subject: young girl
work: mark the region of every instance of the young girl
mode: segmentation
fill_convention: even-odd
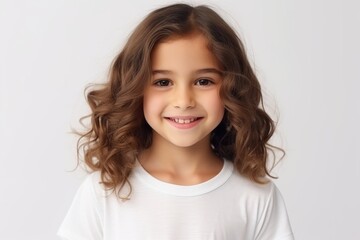
[[[293,239],[292,233],[284,203],[276,186],[266,177],[270,175],[266,167],[271,145],[267,144],[274,131],[274,123],[262,108],[262,97],[259,83],[247,59],[243,45],[235,33],[219,15],[206,6],[193,7],[183,4],[176,4],[152,11],[135,30],[113,64],[109,81],[101,88],[90,91],[87,96],[91,109],[91,130],[82,136],[83,143],[78,146],[84,150],[86,165],[93,171],[82,184],[58,233],[64,239],[72,240],[167,239],[202,239],[278,240]]]

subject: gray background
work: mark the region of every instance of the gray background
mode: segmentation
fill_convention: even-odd
[[[214,6],[227,21],[236,28],[244,41],[250,58],[262,83],[268,111],[279,120],[278,131],[273,141],[287,151],[286,157],[274,171],[280,178],[275,181],[285,198],[293,229],[297,239],[355,240],[360,238],[359,222],[357,217],[360,212],[359,174],[360,170],[359,139],[359,100],[355,97],[360,86],[358,67],[355,63],[355,57],[359,56],[359,34],[355,32],[359,26],[358,7],[354,1],[294,0],[258,0],[220,1],[183,1],[194,3],[205,3]],[[57,1],[40,0],[28,1],[0,0],[0,162],[0,239],[30,239],[43,240],[56,239],[55,234],[85,173],[81,169],[71,173],[76,164],[76,137],[70,134],[71,128],[79,128],[78,119],[87,113],[88,109],[83,96],[84,87],[91,82],[101,82],[105,80],[111,60],[121,48],[130,32],[149,11],[173,1],[146,1],[142,0],[122,1],[69,0]]]

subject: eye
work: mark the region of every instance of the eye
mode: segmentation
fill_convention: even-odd
[[[161,79],[156,81],[155,80],[154,85],[161,87],[165,87],[170,85],[171,84],[170,80],[165,79]]]
[[[213,81],[210,80],[205,78],[200,78],[202,79],[198,79],[196,82],[196,85],[205,86],[207,86],[213,84]]]

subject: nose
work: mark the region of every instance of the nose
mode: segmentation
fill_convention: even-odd
[[[191,88],[183,86],[179,86],[174,89],[173,101],[173,105],[174,107],[179,109],[183,109],[183,110],[195,107],[195,103],[194,94]]]

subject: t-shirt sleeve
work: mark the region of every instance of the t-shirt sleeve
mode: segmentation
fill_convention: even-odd
[[[95,173],[88,176],[84,181],[79,188],[77,192],[70,208],[58,231],[57,235],[64,240],[102,240],[102,223],[103,225],[101,210],[101,205],[99,201],[99,194],[96,194],[95,184],[99,184],[96,177]]]
[[[284,201],[279,191],[276,186],[272,182],[272,188],[264,209],[260,219],[257,225],[256,232],[257,232],[255,240],[294,240],[294,235],[293,235],[288,216]]]

